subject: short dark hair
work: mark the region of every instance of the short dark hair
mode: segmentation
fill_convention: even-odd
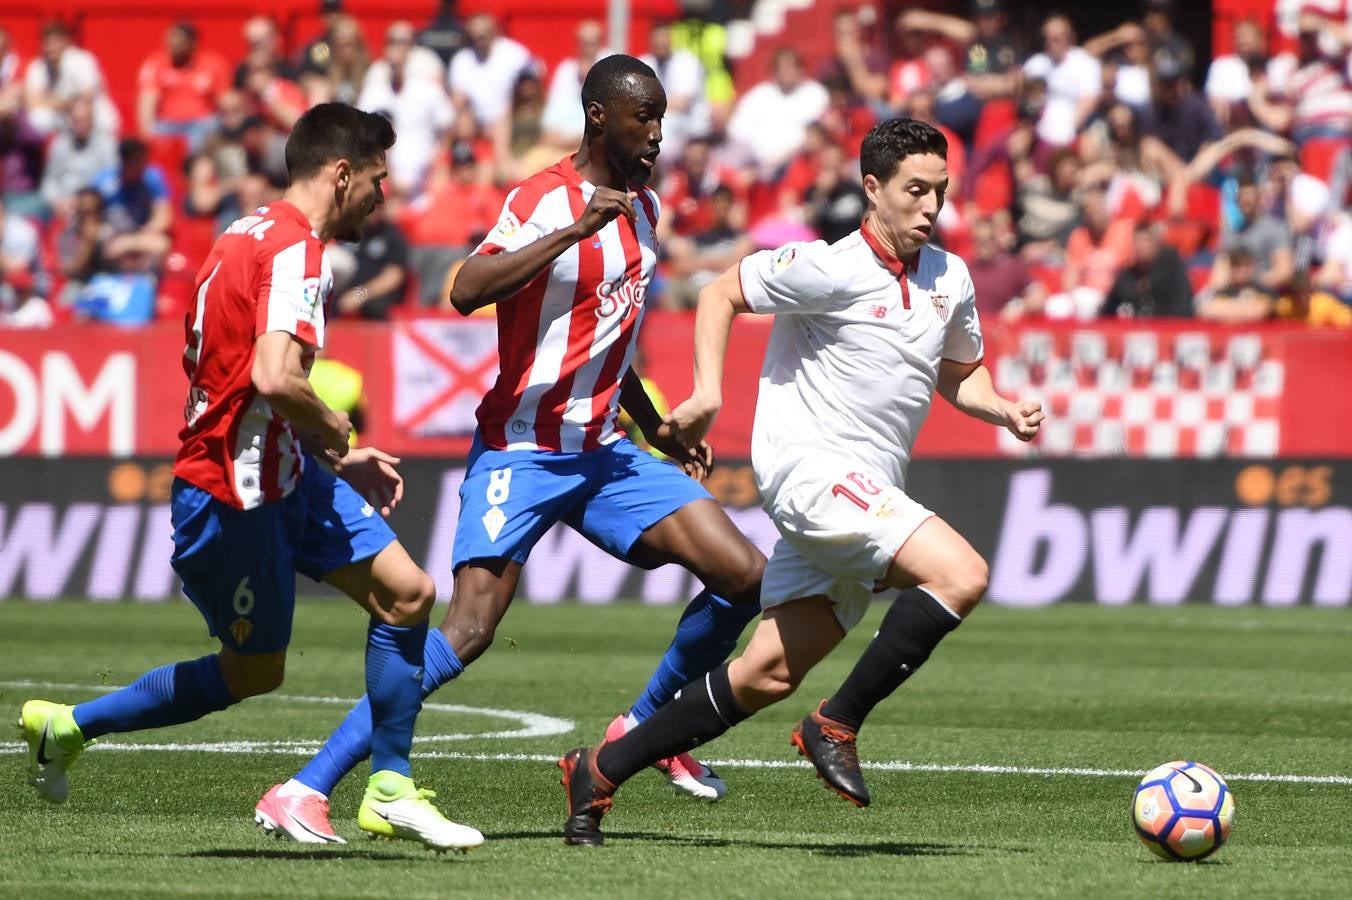
[[[119,160],[123,165],[147,161],[149,157],[149,145],[143,140],[136,137],[127,137],[120,141],[118,149]]]
[[[327,165],[340,159],[346,159],[357,169],[375,161],[394,144],[396,136],[390,121],[383,116],[361,110],[343,103],[332,102],[317,105],[304,113],[296,123],[285,146],[285,158],[289,178],[294,182],[315,176]]]
[[[629,76],[657,80],[657,75],[652,68],[637,58],[624,54],[613,54],[597,61],[589,68],[581,90],[581,101],[584,108],[594,101],[606,105],[628,93],[626,82]]]
[[[931,124],[908,118],[885,120],[872,128],[862,142],[860,154],[861,176],[872,175],[881,182],[885,182],[896,173],[902,161],[908,156],[934,154],[946,160],[948,144],[943,134]]]

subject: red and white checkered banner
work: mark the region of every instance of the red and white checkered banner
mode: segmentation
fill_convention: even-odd
[[[1040,398],[1049,418],[1036,444],[1025,444],[1006,431],[998,432],[1000,450],[1007,455],[1175,457],[1274,456],[1281,446],[1281,407],[1285,370],[1280,338],[1260,332],[1056,330],[1024,328],[1004,347],[994,366],[995,385],[1005,396]]]

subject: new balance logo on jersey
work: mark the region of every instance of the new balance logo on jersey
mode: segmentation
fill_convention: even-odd
[[[886,318],[888,311],[888,306],[881,304],[876,304],[870,307],[870,313],[874,318],[881,319]]]
[[[363,505],[361,509],[361,514],[365,517],[370,518],[374,513],[374,507],[368,502]]]
[[[598,287],[596,292],[599,303],[596,313],[599,319],[606,319],[618,314],[622,318],[627,315],[630,309],[636,309],[643,305],[646,294],[646,280],[625,279],[618,284],[610,281],[602,282]]]

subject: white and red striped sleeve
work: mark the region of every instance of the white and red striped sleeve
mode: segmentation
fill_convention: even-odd
[[[257,293],[256,336],[269,332],[283,331],[291,334],[304,343],[318,348],[323,346],[325,325],[324,310],[332,284],[331,278],[326,271],[323,246],[318,240],[304,238],[291,242],[283,242],[263,248],[259,269],[259,281]]]
[[[541,204],[544,197],[563,183],[556,178],[542,178],[543,174],[527,180],[512,190],[507,197],[497,223],[484,240],[474,251],[474,255],[491,255],[519,250],[559,227],[557,223],[543,221],[542,214],[547,204]]]

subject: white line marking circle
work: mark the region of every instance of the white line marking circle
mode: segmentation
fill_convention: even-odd
[[[478,715],[516,721],[520,727],[510,729],[471,733],[449,733],[415,736],[414,742],[419,744],[452,742],[479,739],[519,739],[549,737],[572,732],[576,726],[572,720],[531,712],[485,707],[424,702],[422,706],[423,711],[461,715]],[[186,743],[141,743],[101,742],[90,749],[199,750],[211,752],[282,751],[291,750],[306,754],[315,752],[322,746],[323,740],[305,740],[297,741],[277,740]],[[358,701],[352,698],[269,694],[250,699],[251,704],[261,702],[328,704],[350,707]],[[106,693],[117,690],[119,686],[94,686],[64,683],[25,681],[0,681],[2,686],[91,691]],[[23,744],[0,744],[5,749]]]

